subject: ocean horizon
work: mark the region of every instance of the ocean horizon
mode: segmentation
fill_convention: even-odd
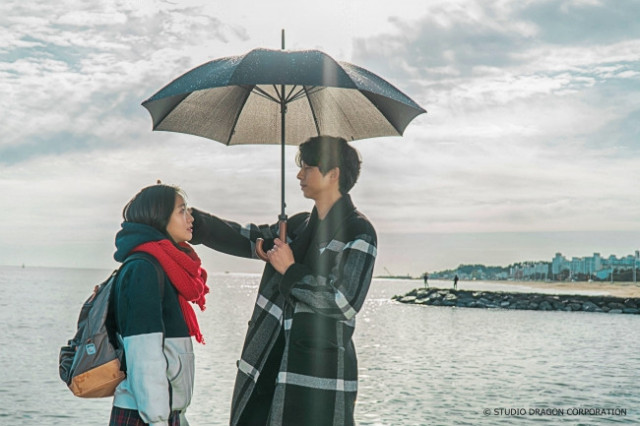
[[[470,232],[448,233],[429,232],[397,233],[380,231],[378,235],[378,252],[374,275],[408,275],[417,277],[426,272],[454,269],[461,264],[481,264],[489,266],[507,266],[515,263],[544,261],[549,263],[558,252],[569,257],[591,256],[595,251],[606,257],[612,254],[619,257],[632,254],[639,249],[640,231],[573,231],[551,232]],[[55,247],[25,247],[19,242],[14,246],[0,247],[0,259],[7,265],[34,267],[57,267],[99,269],[118,267],[112,259],[113,245],[104,243],[113,240],[113,234],[104,236],[103,245],[79,241],[66,241]],[[261,273],[262,265],[254,260],[225,255],[199,246],[194,246],[205,265],[211,265],[210,271],[246,273]]]

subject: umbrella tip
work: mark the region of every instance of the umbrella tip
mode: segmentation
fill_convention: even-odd
[[[156,183],[158,184],[162,184],[162,181],[159,179],[158,178]]]
[[[281,29],[281,49],[284,50],[285,50],[285,29]]]

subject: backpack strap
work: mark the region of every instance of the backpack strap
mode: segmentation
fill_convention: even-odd
[[[164,271],[155,257],[147,253],[141,252],[135,252],[127,257],[123,262],[120,269],[129,261],[138,259],[142,259],[147,261],[153,265],[157,275],[160,291],[160,295],[164,294]]]
[[[117,336],[117,322],[115,309],[116,295],[118,280],[118,276],[124,265],[130,261],[140,259],[145,260],[153,265],[156,272],[161,298],[164,294],[165,278],[164,271],[155,257],[147,253],[141,252],[135,252],[126,258],[118,270],[114,271],[116,278],[110,290],[109,299],[109,303],[106,321],[105,323],[110,341],[119,354],[121,366],[121,371],[126,372],[126,360],[123,348],[121,343]]]

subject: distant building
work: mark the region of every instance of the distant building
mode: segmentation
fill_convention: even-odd
[[[571,270],[571,266],[564,256],[560,253],[556,253],[554,258],[552,260],[551,269],[552,269],[551,273],[554,278],[566,270],[569,271]]]
[[[568,272],[570,277],[581,275],[601,279],[605,279],[610,276],[613,270],[631,270],[639,265],[637,260],[638,256],[629,255],[619,259],[614,255],[610,255],[607,259],[601,257],[600,253],[595,253],[590,257],[581,257],[583,258],[574,257],[569,261],[560,253],[557,252],[551,263],[551,273],[554,279]]]
[[[546,280],[549,276],[550,268],[550,264],[547,262],[525,262],[524,264],[518,265],[511,268],[511,278],[517,280]]]
[[[570,261],[558,251],[550,262],[526,262],[514,264],[507,267],[499,267],[479,265],[460,265],[457,269],[431,273],[431,278],[440,279],[452,279],[456,274],[463,280],[548,280],[561,280],[574,279],[581,280],[594,279],[605,280],[609,279],[614,271],[616,276],[631,276],[634,282],[638,273],[634,275],[629,273],[640,267],[640,250],[636,250],[634,255],[629,255],[621,258],[611,255],[607,258],[603,258],[599,252],[587,257],[572,257]]]

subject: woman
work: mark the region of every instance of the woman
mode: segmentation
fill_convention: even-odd
[[[116,287],[114,299],[118,337],[124,348],[127,377],[116,389],[110,421],[110,425],[188,425],[184,414],[190,402],[194,384],[194,357],[191,336],[204,343],[193,308],[189,302],[196,304],[204,311],[205,297],[209,290],[206,284],[206,274],[196,253],[187,242],[192,238],[192,217],[186,205],[184,193],[177,187],[159,184],[142,189],[124,208],[122,229],[117,233],[115,259],[121,263],[133,252],[146,253],[152,257],[131,260],[121,270]],[[162,274],[158,273],[155,262],[162,268]]]

